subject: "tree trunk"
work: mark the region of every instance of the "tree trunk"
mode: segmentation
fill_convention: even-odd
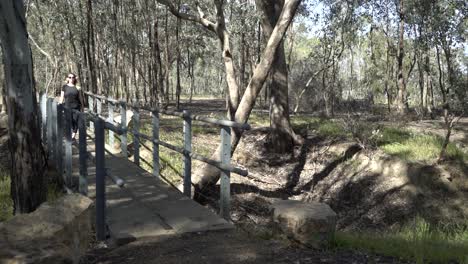
[[[433,102],[432,83],[432,79],[430,67],[430,60],[426,50],[426,53],[424,69],[426,79],[425,80],[425,85],[426,95],[425,99],[426,103],[426,109],[425,111],[431,115],[431,118],[433,114],[432,110],[433,106]]]
[[[87,3],[87,24],[88,28],[87,43],[86,47],[87,47],[88,60],[89,80],[91,83],[91,91],[94,93],[98,93],[97,78],[95,68],[96,57],[95,54],[94,28],[93,15],[92,1],[88,0]]]
[[[157,71],[158,72],[157,77],[157,86],[159,90],[160,91],[156,91],[156,95],[158,100],[158,103],[161,104],[164,97],[164,79],[162,67],[161,52],[159,44],[158,18],[156,15],[154,25],[154,45],[155,59]]]
[[[404,114],[406,109],[406,82],[404,76],[403,64],[404,54],[405,56],[404,49],[404,23],[405,15],[403,5],[405,0],[399,0],[399,8],[398,12],[400,21],[399,22],[399,37],[398,60],[398,77],[397,81],[398,85],[397,104],[397,110],[399,114]]]
[[[14,205],[14,213],[28,213],[36,209],[46,198],[45,176],[44,178],[46,162],[40,139],[40,130],[36,97],[32,65],[32,58],[27,35],[24,5],[22,0],[0,1],[0,40],[3,50],[5,79],[7,95],[7,111],[9,118],[8,122],[10,142],[10,150],[12,159],[11,182],[11,194]]]
[[[254,106],[257,97],[266,79],[274,61],[277,49],[281,42],[287,29],[295,14],[297,8],[301,1],[302,0],[286,0],[282,11],[277,23],[267,43],[260,61],[256,67],[253,75],[249,82],[235,115],[235,121],[241,123],[246,123]],[[198,192],[202,193],[207,186],[214,184],[218,181],[221,172],[216,168],[207,164],[199,168],[193,176],[192,181],[195,186],[195,199],[201,199],[201,196],[197,194]],[[234,152],[241,138],[243,131],[234,129],[231,137],[232,152]],[[212,156],[213,159],[218,159],[220,151],[220,147],[220,145]]]
[[[270,132],[266,141],[268,149],[273,152],[278,153],[287,153],[293,150],[294,143],[298,143],[302,142],[294,132],[290,124],[288,94],[288,71],[286,63],[286,59],[284,49],[284,43],[282,40],[277,49],[273,64],[270,73],[272,79],[269,83],[270,97],[270,109],[269,113],[270,119]],[[261,23],[265,38],[265,42],[269,39],[281,13],[284,1],[262,0],[256,0],[256,6],[263,12]]]
[[[180,22],[180,18],[177,18],[176,27],[176,49],[177,55],[176,53],[177,59],[176,64],[176,109],[179,110],[180,108],[180,100],[181,90],[180,71],[181,57],[179,37]]]
[[[228,111],[227,115],[229,119],[233,120],[240,100],[239,87],[236,78],[236,72],[234,62],[231,51],[230,46],[229,34],[226,28],[224,14],[223,9],[224,1],[215,1],[216,5],[217,13],[217,23],[216,32],[220,41],[220,45],[222,50],[222,56],[224,61],[226,77],[226,81],[228,88]]]
[[[168,12],[166,9],[165,16],[165,25],[164,23],[165,29],[165,73],[164,77],[165,89],[165,103],[163,104],[167,105],[169,104],[170,86],[170,69],[171,65],[170,61],[171,61],[169,53],[169,48],[170,44],[169,42],[168,21]]]

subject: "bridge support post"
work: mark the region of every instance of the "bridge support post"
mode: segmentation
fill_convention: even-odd
[[[98,241],[103,241],[106,237],[106,228],[105,219],[106,217],[105,212],[106,208],[105,185],[105,177],[106,173],[105,168],[105,157],[104,134],[104,121],[99,118],[97,118],[94,125],[95,127],[95,149],[96,171],[96,237]]]
[[[55,149],[56,153],[55,158],[57,166],[57,169],[60,175],[63,179],[66,185],[67,183],[67,178],[66,180],[64,176],[63,157],[63,141],[64,137],[63,112],[63,108],[64,108],[62,104],[58,105],[55,101],[54,103],[56,106],[56,137],[54,141],[56,145],[55,144]]]
[[[47,94],[46,94],[42,92],[40,96],[40,103],[41,121],[41,134],[43,143],[47,142],[46,141],[47,133],[46,124],[47,126],[47,111],[46,107],[47,101]]]
[[[82,194],[87,196],[88,192],[87,171],[87,153],[86,130],[86,114],[84,113],[80,113],[79,124],[78,122],[79,130],[79,165],[80,163],[79,172],[80,176],[79,181],[79,192]]]
[[[139,148],[139,132],[140,120],[139,109],[135,108],[133,110],[133,122],[134,120],[133,127],[133,138],[134,158],[134,162],[136,165],[140,165]]]
[[[90,94],[88,97],[89,107],[89,111],[92,113],[94,113],[94,99]],[[93,132],[94,128],[94,124],[91,120],[90,122],[90,128]]]
[[[96,111],[98,116],[100,116],[102,112],[102,99],[96,98],[95,97],[96,105]]]
[[[222,170],[221,169],[220,188],[220,214],[225,220],[230,220],[230,171]],[[230,165],[231,153],[231,128],[224,126],[221,129],[221,145],[220,160],[223,164]]]
[[[155,177],[159,177],[160,170],[159,163],[159,115],[158,111],[153,111],[152,114],[153,135],[153,162],[153,174]]]
[[[114,106],[113,104],[109,102],[108,105],[108,120],[113,123],[114,121]],[[114,148],[114,132],[111,130],[109,130],[108,133],[108,138],[109,144],[112,149]]]
[[[127,148],[127,125],[126,118],[127,120],[126,111],[126,105],[125,103],[121,103],[121,110],[120,108],[121,114],[121,127],[123,131],[122,135],[120,136],[121,142],[121,149],[123,156],[127,158],[128,157]]]
[[[46,112],[47,110],[47,117],[46,115],[47,121],[46,120],[47,130],[47,142],[46,146],[49,159],[49,160],[53,160],[53,147],[52,149],[53,142],[52,140],[53,136],[53,122],[54,122],[52,118],[52,106],[53,100],[52,98],[48,98],[47,101],[47,107]]]
[[[71,109],[64,107],[64,117],[65,123],[64,127],[65,141],[65,178],[66,178],[65,182],[67,187],[71,188],[72,186],[72,137],[71,139],[72,127],[71,123],[72,121],[72,114],[73,114]]]
[[[189,111],[185,110],[183,111],[184,117],[184,123],[183,127],[184,139],[184,175],[183,192],[186,196],[191,197],[191,158],[189,154],[190,154],[192,150],[191,135],[192,137],[191,126],[192,120],[191,120]]]

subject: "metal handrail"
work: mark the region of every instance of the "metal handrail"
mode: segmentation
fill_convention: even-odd
[[[230,120],[221,120],[213,118],[194,115],[187,111],[176,111],[159,109],[154,107],[141,106],[137,103],[127,103],[123,101],[113,100],[121,105],[121,126],[123,133],[121,136],[121,147],[123,155],[127,155],[127,133],[133,133],[133,137],[134,153],[133,158],[135,164],[140,165],[140,157],[139,153],[140,143],[140,137],[153,143],[153,175],[159,178],[159,144],[184,155],[184,170],[183,193],[188,196],[191,196],[191,158],[196,159],[216,167],[221,170],[220,185],[220,213],[225,219],[230,219],[230,173],[232,172],[244,176],[248,176],[248,171],[242,168],[230,165],[231,155],[231,128],[246,130],[251,128],[249,124],[238,123]],[[191,144],[192,132],[192,120],[214,124],[221,127],[221,137],[220,160],[218,161],[193,153]],[[163,114],[183,118],[184,136],[184,144],[183,148],[177,147],[159,140],[159,114]],[[151,111],[153,122],[153,136],[151,137],[139,133],[140,110]],[[93,94],[88,92],[90,105],[90,109],[94,109],[94,102],[96,102],[97,110],[97,115],[100,115],[103,101],[112,102],[109,98]],[[134,122],[133,131],[127,131],[126,122],[126,112],[127,106],[133,109],[133,118]],[[109,119],[113,114],[113,108],[109,108]],[[113,135],[109,134],[109,141],[113,140]]]
[[[111,174],[105,167],[105,129],[109,130],[109,141],[113,142],[114,133],[120,134],[122,154],[127,155],[127,134],[132,132],[134,144],[134,163],[139,165],[139,158],[140,137],[153,143],[153,174],[159,177],[159,145],[180,153],[184,156],[184,194],[191,197],[191,158],[204,162],[221,170],[221,183],[220,214],[226,219],[230,218],[229,212],[230,204],[230,172],[244,176],[248,176],[248,171],[244,169],[230,164],[231,154],[231,128],[240,129],[250,129],[250,125],[191,114],[187,111],[177,111],[165,110],[132,104],[98,95],[88,92],[84,92],[90,97],[90,111],[82,112],[67,108],[63,105],[58,104],[54,99],[41,95],[41,111],[44,115],[42,119],[47,125],[43,127],[43,140],[47,142],[47,149],[59,172],[64,172],[66,186],[71,187],[72,177],[72,156],[71,121],[73,113],[80,115],[79,122],[79,166],[80,170],[79,185],[78,191],[86,196],[88,191],[87,176],[87,166],[86,161],[89,155],[86,149],[87,125],[87,120],[91,121],[90,128],[94,130],[95,154],[94,159],[96,167],[96,236],[98,240],[104,240],[106,236],[105,217],[106,204],[105,199],[105,176],[109,177],[116,184],[120,187],[124,187],[125,183],[122,179]],[[192,152],[192,119],[221,126],[221,138],[220,161],[214,160]],[[180,147],[172,145],[159,139],[159,114],[175,116],[182,118],[184,126],[184,146]],[[149,136],[139,132],[140,109],[152,112],[153,135]],[[127,131],[126,113],[127,105],[134,110],[134,122],[133,131]],[[121,120],[120,124],[113,121],[114,106],[120,106]],[[108,118],[101,115],[103,101],[108,103]],[[96,101],[97,113],[92,112]],[[66,140],[64,146],[62,139],[63,135]],[[65,155],[61,154],[64,148]]]
[[[188,117],[194,120],[200,121],[202,122],[209,123],[221,126],[225,126],[245,130],[250,130],[251,126],[247,123],[239,123],[234,121],[228,120],[224,120],[196,115],[190,113],[186,114],[180,111],[176,111],[160,109],[155,107],[141,106],[136,103],[128,103],[124,101],[107,98],[103,96],[97,95],[89,92],[85,92],[87,95],[103,100],[110,102],[114,102],[114,104],[125,104],[130,107],[134,109],[142,109],[151,112],[155,112],[168,115],[175,116],[183,118]]]
[[[195,159],[209,164],[218,168],[218,169],[233,172],[242,176],[248,176],[248,171],[244,169],[234,166],[227,164],[222,163],[218,161],[210,159],[198,154],[188,151],[183,148],[175,146],[163,141],[159,140],[152,139],[152,138],[144,134],[140,133],[137,134],[146,140],[150,141],[155,144],[159,144],[164,146],[172,150],[185,155],[189,155],[191,157]]]

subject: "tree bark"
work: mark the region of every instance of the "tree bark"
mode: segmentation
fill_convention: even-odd
[[[266,80],[275,58],[277,49],[281,42],[288,27],[294,16],[298,6],[302,0],[286,0],[281,13],[264,50],[259,63],[256,67],[253,75],[240,102],[239,106],[236,112],[234,120],[239,123],[246,123],[254,106],[257,97],[260,92],[262,87]],[[195,199],[200,200],[202,196],[198,194],[202,193],[205,188],[217,182],[221,173],[216,167],[206,164],[198,169],[194,174],[192,178],[192,181],[195,186]],[[232,152],[234,152],[241,138],[243,131],[235,129],[233,131],[231,140]],[[220,145],[212,156],[213,159],[218,159],[220,151],[220,147]]]
[[[21,0],[13,1],[0,1],[0,41],[3,49],[5,80],[7,95],[7,111],[9,118],[8,123],[10,142],[10,150],[12,159],[11,182],[11,194],[14,205],[14,213],[28,213],[36,209],[46,198],[45,178],[44,174],[46,165],[44,152],[40,140],[40,129],[34,82],[31,51],[28,42],[24,6]]]
[[[398,56],[397,60],[398,64],[398,77],[397,81],[398,85],[397,104],[397,110],[399,114],[404,114],[406,110],[406,83],[404,75],[403,64],[404,54],[405,56],[404,49],[404,28],[405,14],[403,6],[405,0],[399,0],[399,8],[398,12],[400,21],[399,22],[399,41]]]
[[[270,97],[270,108],[269,112],[270,122],[270,132],[266,141],[268,149],[273,152],[278,153],[288,153],[292,151],[295,143],[299,144],[303,141],[294,132],[290,124],[288,94],[288,72],[284,47],[284,43],[282,40],[277,49],[272,67],[270,71],[270,75],[272,79],[269,83]],[[264,0],[256,0],[256,5],[262,12],[262,16],[261,23],[265,38],[265,42],[269,39],[281,13],[284,1]]]
[[[95,69],[96,59],[95,52],[94,29],[93,15],[92,0],[87,0],[87,24],[88,30],[87,41],[86,48],[87,46],[88,62],[89,80],[91,83],[90,87],[92,92],[96,94],[99,93],[98,89],[96,72]]]
[[[176,57],[177,55],[176,64],[176,109],[179,110],[180,108],[180,103],[181,87],[180,72],[181,56],[180,47],[179,34],[179,30],[181,26],[180,24],[180,20],[181,19],[177,18],[176,27]]]

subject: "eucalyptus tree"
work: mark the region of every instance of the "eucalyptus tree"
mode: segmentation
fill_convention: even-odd
[[[255,68],[254,72],[242,97],[240,97],[240,93],[233,55],[231,47],[230,36],[226,26],[225,7],[226,1],[214,0],[213,5],[215,9],[215,14],[211,17],[205,14],[203,10],[204,5],[196,5],[196,8],[189,8],[197,12],[183,12],[175,5],[171,1],[163,0],[158,0],[158,2],[168,7],[172,14],[179,18],[199,24],[216,35],[218,39],[221,49],[221,55],[223,59],[225,68],[228,91],[228,115],[230,119],[242,123],[246,123],[255,104],[255,101],[264,83],[273,64],[277,49],[279,47],[285,33],[296,12],[298,6],[302,0],[289,0],[285,1],[280,15],[268,41],[258,64]],[[203,190],[207,185],[215,183],[219,178],[219,170],[212,166],[206,165],[194,175],[193,180],[198,190]],[[235,129],[232,138],[232,150],[235,150],[243,132]],[[218,158],[220,148],[212,155]]]
[[[46,199],[45,176],[45,158],[40,139],[40,121],[38,117],[38,108],[36,98],[31,51],[28,42],[28,34],[26,29],[25,8],[22,0],[0,1],[0,40],[3,52],[3,57],[7,100],[8,130],[10,141],[10,150],[12,159],[11,170],[11,192],[14,208],[14,213],[28,213],[36,209]]]
[[[294,145],[303,143],[302,138],[294,133],[290,123],[289,112],[288,71],[284,47],[284,41],[282,40],[277,48],[272,67],[270,71],[271,80],[268,84],[270,93],[270,108],[269,112],[270,120],[270,130],[266,142],[269,150],[278,153],[291,153]],[[270,38],[281,12],[285,1],[267,0],[256,0],[256,5],[262,14],[261,19],[262,32],[264,33],[265,42]]]
[[[446,0],[442,1],[435,1],[431,2],[431,7],[433,12],[432,29],[434,33],[438,75],[439,88],[442,96],[442,105],[446,134],[438,160],[444,160],[446,153],[446,149],[449,142],[454,123],[459,119],[456,116],[455,105],[458,104],[460,109],[464,110],[467,107],[462,105],[466,103],[466,88],[468,84],[463,76],[462,66],[456,61],[456,50],[464,47],[467,36],[466,32],[467,28],[466,19],[468,15],[468,5],[465,1],[451,0]],[[446,59],[442,63],[442,56]],[[445,68],[443,65],[445,61]]]

